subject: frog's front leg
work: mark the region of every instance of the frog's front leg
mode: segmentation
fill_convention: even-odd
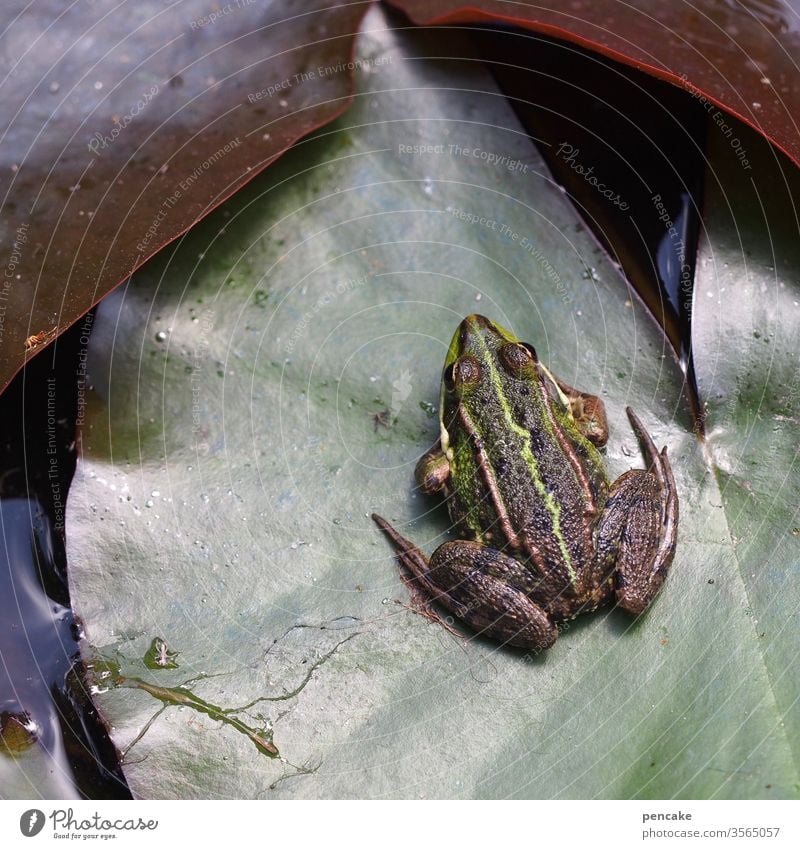
[[[422,491],[428,494],[432,494],[443,489],[450,473],[450,467],[449,462],[441,446],[441,442],[437,441],[435,445],[420,458],[415,469],[415,477]]]
[[[373,518],[394,544],[400,561],[434,600],[478,632],[506,644],[524,648],[547,649],[554,643],[559,631],[543,610],[525,594],[533,587],[534,579],[519,561],[480,543],[468,541],[451,541],[439,546],[428,561],[424,554],[379,516],[373,514]]]
[[[554,376],[555,381],[561,391],[568,399],[573,417],[578,428],[583,435],[598,448],[606,445],[608,438],[608,422],[603,401],[597,396],[577,390]]]
[[[632,470],[624,474],[613,483],[598,526],[596,562],[594,580],[596,586],[614,571],[617,604],[637,616],[647,608],[665,580],[675,550],[678,518],[678,499],[672,472],[665,448],[659,453],[641,422],[631,409],[626,409],[648,465],[648,470]]]

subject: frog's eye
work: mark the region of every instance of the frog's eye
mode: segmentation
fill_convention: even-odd
[[[510,343],[503,346],[499,352],[501,361],[509,373],[515,376],[520,376],[530,371],[536,359],[535,352],[530,346],[523,343]]]
[[[475,386],[479,383],[481,375],[481,368],[479,362],[474,358],[469,356],[465,356],[451,364],[445,369],[443,377],[446,389],[449,391],[461,392]]]

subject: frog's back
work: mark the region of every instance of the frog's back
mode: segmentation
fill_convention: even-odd
[[[593,558],[593,526],[607,496],[607,480],[599,453],[579,432],[567,405],[544,373],[541,380],[525,381],[498,380],[490,374],[465,402],[449,407],[450,434],[454,472],[448,485],[450,514],[462,533],[529,562],[536,574],[545,579],[552,594],[577,591],[580,573]]]

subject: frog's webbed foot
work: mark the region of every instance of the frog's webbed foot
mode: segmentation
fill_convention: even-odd
[[[603,447],[608,441],[608,426],[604,403],[598,396],[582,392],[554,377],[559,388],[568,399],[573,417],[578,428],[585,438],[598,447]]]
[[[429,562],[419,549],[400,535],[382,518],[373,513],[373,518],[396,547],[399,560],[430,595],[431,599],[451,612],[479,633],[509,645],[534,649],[547,649],[555,642],[558,630],[545,612],[528,597],[525,591],[531,589],[531,576],[520,562],[496,550],[476,542],[466,541],[447,542],[438,547]]]
[[[624,474],[613,483],[598,529],[595,581],[600,581],[612,572],[616,573],[616,598],[620,607],[638,616],[647,608],[665,580],[675,549],[678,519],[678,499],[672,472],[665,447],[660,454],[641,422],[631,409],[626,408],[632,427],[638,438],[649,470],[632,470]]]

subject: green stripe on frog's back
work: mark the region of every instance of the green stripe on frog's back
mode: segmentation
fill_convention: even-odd
[[[531,436],[530,431],[518,424],[513,414],[510,403],[505,393],[502,380],[495,367],[494,358],[481,333],[476,332],[475,337],[483,350],[483,361],[488,368],[495,396],[498,400],[503,416],[503,423],[508,431],[518,436],[521,442],[521,455],[529,471],[530,478],[550,517],[553,536],[556,542],[570,581],[573,586],[577,586],[577,575],[570,552],[561,528],[560,513],[560,505],[548,490],[541,476],[538,463],[531,447]]]
[[[480,515],[481,504],[475,489],[476,484],[479,479],[479,471],[475,456],[468,441],[464,440],[451,444],[447,430],[442,425],[442,446],[449,459],[451,469],[450,480],[453,490],[450,497],[455,500],[450,505],[450,514],[453,521],[465,524],[473,534],[476,541],[483,542],[483,526]]]

